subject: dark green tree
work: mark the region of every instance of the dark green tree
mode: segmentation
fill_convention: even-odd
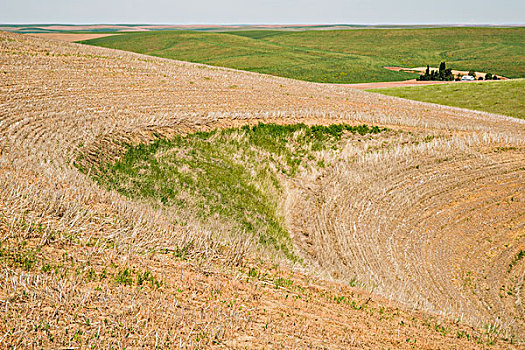
[[[445,62],[441,62],[438,70],[430,70],[430,68],[428,64],[424,74],[421,75],[418,79],[418,80],[423,81],[435,80],[444,81],[452,81],[454,80],[454,76],[451,69],[447,69],[446,67],[446,63]]]
[[[452,72],[452,69],[445,69],[444,80],[451,81],[453,81],[454,80],[454,76]]]

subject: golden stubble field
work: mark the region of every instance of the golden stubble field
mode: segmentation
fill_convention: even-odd
[[[514,348],[525,336],[523,300],[525,233],[525,121],[508,117],[403,100],[335,86],[329,86],[12,34],[0,33],[0,267],[0,343],[8,347],[107,347],[350,348]],[[146,143],[156,134],[167,135],[261,122],[325,124],[340,122],[386,126],[394,131],[378,137],[353,139],[339,152],[326,154],[333,166],[300,174],[287,184],[281,206],[297,252],[306,262],[299,266],[262,252],[249,238],[228,236],[197,225],[179,226],[167,212],[102,189],[71,165],[80,153],[95,164],[102,150],[108,159],[116,155],[114,139]]]
[[[118,34],[85,34],[63,33],[32,33],[27,35],[46,39],[57,40],[72,42],[87,40],[104,37],[115,35]]]

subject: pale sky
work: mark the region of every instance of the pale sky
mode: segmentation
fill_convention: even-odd
[[[18,0],[17,0],[0,0],[0,23],[7,24],[51,23],[72,24],[205,24],[525,24],[525,0]]]

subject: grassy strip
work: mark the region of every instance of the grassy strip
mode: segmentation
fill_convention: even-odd
[[[231,224],[237,230],[255,235],[263,245],[272,247],[289,258],[294,259],[290,238],[283,224],[283,220],[278,211],[282,177],[293,177],[301,167],[325,165],[319,151],[336,148],[343,135],[350,133],[369,134],[384,131],[378,127],[340,125],[322,126],[260,124],[256,126],[247,126],[237,129],[228,129],[177,136],[169,140],[159,139],[148,145],[129,146],[124,156],[116,163],[104,164],[95,176],[99,183],[132,198],[150,199],[155,205],[171,207],[198,218],[204,222],[211,217],[218,218]]]
[[[435,28],[431,29],[375,29],[308,31],[237,31],[218,33],[189,32],[185,31],[130,33],[84,41],[88,44],[125,50],[149,55],[239,69],[309,81],[331,83],[350,83],[406,80],[419,75],[385,70],[385,66],[419,67],[428,65],[436,65],[445,60],[450,68],[462,70],[474,70],[518,78],[525,78],[524,52],[523,39],[525,28]]]
[[[420,101],[429,102],[445,105],[466,108],[511,116],[519,118],[525,118],[525,79],[488,82],[440,84],[436,85],[378,89],[372,89],[368,91]]]

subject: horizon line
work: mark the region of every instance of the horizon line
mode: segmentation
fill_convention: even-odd
[[[445,26],[449,25],[454,26],[497,26],[501,25],[510,26],[525,26],[525,23],[365,23],[284,23],[152,23],[145,23],[137,22],[121,23],[99,22],[80,22],[76,23],[54,22],[26,22],[24,23],[20,22],[0,23],[0,25],[11,25],[15,26],[30,25],[64,25],[75,26],[98,25],[113,25],[117,26],[134,25],[138,26],[142,25],[161,26],[270,26],[349,26],[423,26]]]

